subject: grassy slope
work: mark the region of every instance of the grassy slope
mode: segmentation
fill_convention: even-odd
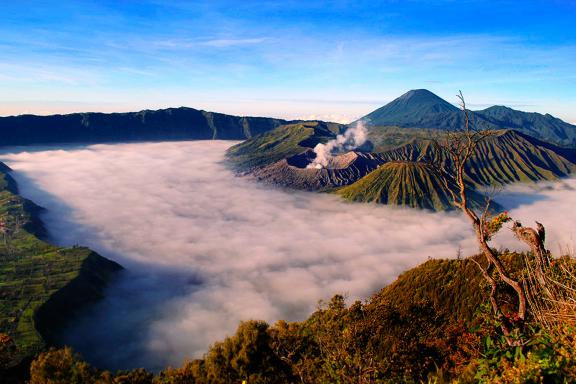
[[[468,176],[477,184],[485,185],[502,184],[513,182],[534,182],[544,180],[555,180],[568,175],[576,170],[576,151],[572,151],[546,143],[528,136],[511,130],[500,131],[498,135],[490,138],[480,144],[467,169]]]
[[[428,139],[431,137],[435,137],[442,133],[441,131],[430,129],[409,129],[393,126],[370,126],[368,130],[368,138],[374,146],[374,152],[385,152],[402,146],[410,143],[417,139]]]
[[[478,289],[482,281],[482,277],[476,265],[469,259],[462,260],[430,260],[415,268],[408,270],[401,275],[390,285],[384,288],[373,298],[372,302],[386,300],[392,303],[405,306],[412,300],[416,301],[428,300],[432,302],[436,308],[451,315],[454,320],[470,320],[474,312],[483,301],[482,290]]]
[[[454,209],[449,192],[444,187],[440,179],[429,166],[423,163],[399,161],[387,163],[362,178],[353,184],[339,189],[336,193],[349,200],[361,202],[373,202],[385,204],[428,209],[436,211],[441,211]],[[486,199],[478,193],[470,190],[470,204],[476,208],[483,208]],[[494,209],[500,208],[493,205]],[[456,191],[455,184],[453,187]]]
[[[348,307],[336,296],[307,319],[301,322],[288,323],[281,321],[270,327],[263,323],[253,321],[242,323],[234,335],[214,344],[201,360],[192,361],[180,369],[169,371],[163,374],[167,384],[169,377],[186,377],[191,382],[227,382],[230,378],[239,381],[249,377],[251,382],[347,382],[341,376],[353,377],[354,369],[372,364],[375,382],[389,383],[410,382],[426,382],[427,373],[453,366],[452,354],[460,348],[457,344],[470,328],[480,324],[483,313],[478,311],[487,300],[487,288],[477,266],[471,259],[452,260],[433,259],[403,273],[391,284],[372,296],[366,303],[357,302]],[[501,258],[509,271],[519,271],[523,260],[519,254],[504,254]],[[472,340],[463,348],[479,346]],[[464,360],[459,363],[465,367],[471,360]],[[478,262],[483,263],[483,257],[475,256]],[[282,361],[272,361],[282,355]]]
[[[380,203],[438,210],[445,210],[450,208],[450,200],[448,194],[444,193],[441,183],[429,168],[422,163],[406,162],[391,162],[385,164],[367,175],[352,185],[340,189],[337,193],[347,199],[355,201]]]
[[[411,162],[391,162],[385,164],[353,184],[340,189],[337,193],[347,199],[362,202],[373,202],[394,205],[401,205],[438,210],[444,210],[450,207],[449,196],[443,190],[440,181],[434,176],[432,171],[424,164]]]
[[[335,136],[328,124],[316,122],[306,122],[281,126],[271,131],[267,132],[234,146],[227,151],[227,157],[231,165],[236,169],[240,171],[246,171],[267,165],[302,152],[307,148],[312,148],[318,143],[327,141]]]
[[[112,272],[122,267],[97,255],[87,248],[62,248],[51,245],[39,239],[35,234],[40,228],[35,218],[38,208],[32,203],[17,195],[10,176],[0,171],[0,218],[5,222],[9,232],[6,236],[0,234],[0,333],[7,333],[14,339],[18,348],[18,354],[14,362],[33,354],[45,345],[44,336],[55,329],[48,329],[47,324],[53,323],[53,319],[65,320],[67,314],[60,310],[71,310],[70,306],[100,297],[102,288]],[[74,286],[74,293],[69,290],[70,286]],[[61,295],[55,299],[57,292]],[[39,329],[44,331],[42,336]]]
[[[576,151],[549,144],[512,130],[496,131],[493,136],[480,143],[476,153],[471,157],[466,170],[468,180],[477,186],[500,185],[516,182],[533,182],[547,180],[554,180],[567,176],[576,170]],[[410,143],[384,153],[391,160],[418,161],[438,155],[430,140],[422,139],[416,139]]]
[[[412,302],[430,301],[439,312],[449,316],[452,321],[470,321],[479,305],[483,303],[486,298],[483,291],[479,288],[483,280],[478,268],[470,259],[454,260],[447,260],[433,259],[403,273],[391,284],[372,297],[368,305],[377,306],[384,301],[395,305],[406,307]]]

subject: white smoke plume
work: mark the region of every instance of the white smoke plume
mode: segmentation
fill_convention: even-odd
[[[361,146],[366,142],[368,134],[367,130],[363,122],[359,121],[354,125],[350,127],[342,134],[337,135],[335,139],[331,140],[324,144],[320,143],[315,146],[314,151],[316,155],[315,159],[306,167],[309,168],[321,169],[327,167],[331,157],[335,154],[353,150]]]

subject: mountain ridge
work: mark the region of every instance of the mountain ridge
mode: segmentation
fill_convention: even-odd
[[[0,146],[75,143],[91,143],[172,140],[244,140],[286,124],[301,122],[301,120],[287,120],[267,117],[237,116],[185,107],[152,110],[146,109],[135,112],[116,112],[112,113],[88,112],[48,115],[44,116],[28,114],[0,117]],[[391,126],[406,128],[425,128],[447,130],[462,127],[462,115],[457,107],[426,89],[417,89],[410,91],[359,119],[374,127]],[[516,129],[540,139],[564,146],[576,147],[576,126],[548,114],[518,111],[504,106],[493,106],[473,113],[478,127],[484,129]]]
[[[428,90],[419,89],[409,91],[396,99],[364,116],[356,121],[363,121],[369,126],[394,126],[404,128],[421,128],[445,130],[454,130],[463,126],[463,118],[461,110]],[[495,105],[479,111],[471,111],[478,129],[514,129],[543,140],[552,142],[559,145],[576,147],[576,126],[562,120],[549,114],[542,114],[535,112],[526,112],[515,110],[509,107]]]
[[[467,164],[465,170],[467,181],[476,186],[502,185],[515,182],[533,182],[558,179],[569,175],[576,171],[576,150],[559,147],[514,130],[502,130],[495,132],[480,143]],[[431,141],[426,139],[416,139],[411,142],[381,154],[390,161],[422,161],[441,160],[442,155],[438,153]]]
[[[155,110],[144,110],[136,112],[118,112],[112,113],[90,112],[41,116],[37,115],[24,115],[0,117],[0,146],[72,143],[94,143],[151,140],[210,140],[214,139],[235,140],[243,140],[290,122],[286,120],[262,117],[236,116],[184,107]]]

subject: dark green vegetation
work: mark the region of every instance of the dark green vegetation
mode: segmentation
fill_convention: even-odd
[[[469,181],[474,185],[479,186],[502,185],[517,182],[534,182],[548,180],[555,180],[570,175],[576,168],[576,150],[559,147],[542,141],[513,130],[494,131],[492,135],[481,142],[469,161],[466,165],[466,174]],[[424,139],[415,139],[410,143],[385,152],[381,155],[391,160],[414,161],[429,161],[433,159],[446,157],[434,146],[432,141]]]
[[[28,115],[0,117],[0,146],[44,144],[57,143],[91,143],[137,141],[221,139],[242,140],[267,131],[287,122],[279,119],[256,117],[240,117],[182,107],[159,110],[146,110],[138,112],[122,113],[78,113],[63,115],[40,116]]]
[[[425,128],[445,130],[454,130],[462,127],[463,117],[460,109],[427,90],[420,89],[410,91],[382,107],[361,118],[365,122],[370,125],[383,127],[387,126],[407,128]],[[475,123],[479,129],[514,129],[539,139],[566,146],[576,146],[576,126],[565,122],[548,114],[530,113],[519,111],[503,106],[495,106],[482,110],[474,112]]]
[[[316,144],[325,142],[336,137],[334,131],[338,132],[338,125],[334,124],[319,122],[304,122],[294,124],[284,125],[268,132],[263,133],[230,148],[227,153],[227,157],[234,168],[240,171],[248,171],[255,168],[262,167],[292,156],[300,154],[308,148],[313,148]]]
[[[122,269],[119,265],[100,256],[88,249],[80,247],[62,248],[51,245],[37,238],[43,234],[43,228],[37,216],[40,208],[17,194],[15,183],[8,173],[5,165],[1,163],[0,174],[0,334],[8,335],[14,342],[15,350],[0,368],[17,365],[22,360],[33,356],[44,348],[51,340],[53,335],[82,304],[101,298],[104,286],[115,271]]]
[[[338,190],[337,194],[351,201],[366,202],[371,202],[441,211],[452,209],[452,198],[438,175],[429,165],[420,162],[402,161],[392,161],[386,163],[354,183]],[[485,204],[485,199],[481,194],[471,191],[470,196],[470,205],[480,210]],[[451,189],[456,193],[457,189],[455,184],[450,184]]]
[[[240,383],[244,380],[251,384],[272,383],[507,383],[564,383],[576,380],[576,364],[572,358],[576,350],[576,332],[568,328],[559,334],[551,335],[532,328],[532,342],[522,347],[506,347],[500,341],[498,332],[484,306],[488,289],[483,284],[484,280],[472,259],[456,260],[431,260],[402,274],[396,281],[376,294],[365,303],[356,302],[347,307],[342,296],[338,295],[320,306],[306,321],[290,323],[280,321],[273,325],[253,320],[241,323],[235,334],[213,345],[203,358],[185,363],[182,367],[168,369],[155,376],[140,370],[115,374],[95,370],[68,349],[53,351],[44,354],[31,365],[32,384],[48,382],[57,378],[65,382],[71,378],[83,383]],[[507,269],[517,274],[522,270],[522,254],[507,253],[502,255]]]

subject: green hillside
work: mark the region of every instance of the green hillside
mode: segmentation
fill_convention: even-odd
[[[37,217],[40,208],[17,194],[14,181],[7,173],[5,165],[0,171],[0,245],[0,333],[9,335],[15,342],[17,351],[9,364],[16,364],[25,357],[32,356],[44,347],[51,338],[78,306],[102,296],[102,290],[114,271],[121,269],[119,265],[100,256],[88,249],[80,247],[62,248],[48,244],[37,237],[43,233],[43,229]]]
[[[229,162],[236,170],[245,171],[271,164],[277,161],[300,154],[309,148],[313,148],[316,144],[327,141],[335,137],[335,132],[337,132],[339,127],[337,124],[332,124],[320,122],[304,122],[294,124],[284,125],[270,131],[263,133],[230,148],[227,152],[227,158]]]
[[[493,106],[486,109],[475,112],[476,116],[484,121],[488,125],[492,125],[501,129],[515,129],[534,137],[572,147],[576,147],[576,126],[566,122],[549,114],[543,114],[532,112],[523,112],[504,106]]]
[[[259,181],[283,187],[313,191],[332,191],[337,188],[343,187],[338,193],[351,201],[372,202],[437,210],[451,209],[450,196],[426,165],[432,161],[442,163],[447,169],[451,168],[447,157],[434,143],[433,138],[442,141],[444,136],[442,130],[426,129],[408,129],[397,127],[370,127],[367,135],[375,152],[350,152],[333,156],[325,169],[309,169],[305,167],[316,156],[311,149],[317,144],[332,139],[338,127],[316,122],[286,125],[254,137],[229,149],[227,153],[227,161],[237,171],[251,174]],[[571,175],[576,169],[576,150],[551,144],[514,130],[497,130],[480,143],[466,165],[465,173],[468,184],[474,188],[504,185],[517,182],[533,182],[555,180]],[[478,193],[471,192],[472,201],[475,207],[483,206],[485,198]]]
[[[494,131],[494,135],[487,138],[479,144],[477,149],[466,166],[466,174],[469,181],[475,185],[479,186],[502,185],[517,182],[534,182],[548,180],[556,180],[569,175],[576,170],[576,150],[563,148],[547,143],[513,130]],[[429,139],[415,139],[410,143],[392,150],[387,151],[381,154],[391,161],[425,161],[431,158],[445,158],[437,150]]]
[[[372,202],[399,206],[403,206],[441,211],[454,209],[449,192],[445,190],[440,178],[429,165],[417,162],[395,161],[386,163],[354,183],[340,189],[336,193],[348,200],[360,202]],[[473,207],[480,208],[485,205],[485,198],[474,191],[470,191],[470,203]],[[456,191],[456,185],[452,182],[451,187]]]
[[[468,323],[472,321],[477,310],[486,298],[485,292],[478,288],[484,283],[483,278],[474,262],[469,258],[445,260],[433,259],[403,273],[391,284],[385,287],[371,299],[371,305],[386,301],[395,306],[406,307],[412,302],[428,302],[432,304],[436,311],[443,314],[449,322],[461,322]],[[510,254],[503,257],[510,269],[516,270],[523,267],[522,260],[514,254]],[[476,261],[481,261],[481,257],[475,256]]]
[[[213,344],[202,358],[186,362],[181,368],[170,368],[156,375],[137,370],[114,375],[88,367],[68,350],[57,351],[43,356],[34,363],[32,369],[33,377],[40,379],[78,375],[87,382],[102,383],[115,383],[119,382],[156,384],[191,383],[308,383],[464,383],[491,382],[489,378],[482,380],[473,379],[485,351],[484,339],[497,337],[494,327],[485,321],[483,305],[487,300],[487,291],[484,287],[483,278],[474,262],[468,258],[459,260],[432,259],[408,271],[363,303],[358,301],[348,306],[341,294],[322,304],[305,321],[288,323],[282,320],[270,325],[262,321],[252,320],[240,323],[235,334]],[[514,253],[500,255],[507,270],[518,272],[522,267],[522,256]],[[536,341],[527,348],[539,348]],[[477,262],[483,263],[483,257],[475,256]],[[511,352],[503,348],[502,356]]]
[[[379,153],[388,151],[402,146],[414,142],[414,140],[423,140],[441,136],[443,131],[432,129],[420,129],[416,128],[412,129],[408,129],[394,126],[370,126],[368,129],[368,140],[373,144],[373,152],[377,152]]]

